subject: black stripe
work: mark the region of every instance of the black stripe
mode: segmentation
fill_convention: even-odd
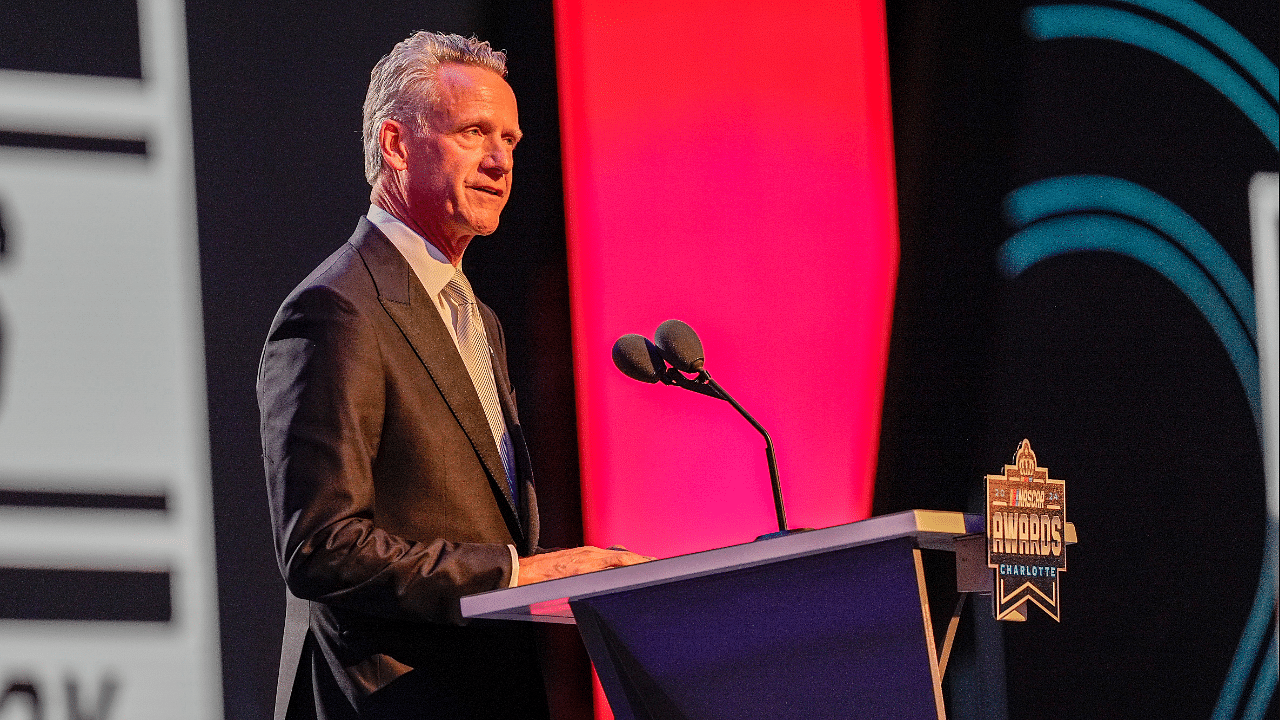
[[[137,510],[167,511],[167,496],[163,494],[139,494],[41,491],[6,489],[0,488],[0,507],[22,507]]]
[[[114,571],[0,567],[0,620],[17,620],[171,622],[172,608],[170,573],[166,571]]]
[[[142,78],[140,13],[138,0],[5,0],[0,23],[0,68],[27,71],[132,78]]]
[[[0,130],[0,146],[45,149],[111,153],[146,156],[148,152],[147,140],[76,136]]]

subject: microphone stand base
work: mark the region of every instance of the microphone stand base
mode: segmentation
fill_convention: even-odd
[[[767,540],[811,531],[815,528],[793,528],[795,529],[782,530],[769,533],[759,536],[754,540],[756,541]]]

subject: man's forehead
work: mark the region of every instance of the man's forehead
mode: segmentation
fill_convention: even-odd
[[[473,94],[485,98],[496,98],[500,95],[509,93],[514,99],[514,93],[503,77],[496,72],[486,67],[456,62],[447,62],[441,64],[436,73],[436,84],[442,100],[448,97],[458,98]]]
[[[485,67],[458,63],[446,63],[441,65],[437,74],[436,97],[431,109],[432,123],[441,123],[440,127],[483,121],[497,121],[510,131],[518,135],[522,134],[518,126],[518,113],[514,92],[499,74]],[[503,107],[509,102],[511,113],[507,118]]]

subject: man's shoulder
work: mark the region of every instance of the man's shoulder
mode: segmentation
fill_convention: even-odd
[[[341,292],[366,286],[369,272],[356,248],[351,242],[347,241],[337,248],[299,283],[290,294],[290,299],[310,289],[325,287]]]
[[[329,291],[348,298],[368,297],[373,298],[379,295],[379,285],[389,284],[386,278],[399,274],[401,270],[396,262],[400,255],[372,223],[362,217],[351,237],[320,263],[293,289],[285,301],[285,305],[308,293]]]

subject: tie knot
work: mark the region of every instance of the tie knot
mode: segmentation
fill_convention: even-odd
[[[448,282],[445,288],[446,291],[454,302],[460,305],[476,304],[473,290],[468,280],[459,267],[453,276]]]

